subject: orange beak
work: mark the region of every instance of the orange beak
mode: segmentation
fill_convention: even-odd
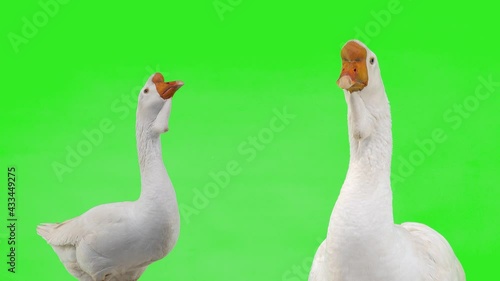
[[[338,86],[343,89],[347,90],[350,92],[359,91],[363,89],[368,83],[368,73],[366,63],[367,52],[365,48],[353,41],[349,41],[341,50],[342,64],[342,70],[339,78],[337,81]]]
[[[162,74],[161,73],[157,73],[153,76],[152,81],[155,85],[158,93],[164,99],[168,99],[172,97],[178,89],[184,85],[183,81],[178,81],[164,82],[164,78]]]

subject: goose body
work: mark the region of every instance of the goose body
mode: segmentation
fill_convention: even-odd
[[[417,223],[394,224],[390,180],[390,171],[392,152],[391,118],[389,104],[381,77],[376,55],[358,40],[351,40],[346,43],[341,51],[342,61],[342,73],[337,83],[343,89],[348,108],[348,119],[350,150],[350,160],[347,175],[331,215],[326,238],[319,247],[315,255],[309,277],[310,281],[465,281],[465,275],[461,265],[447,241],[437,232],[425,225]]]
[[[128,202],[119,202],[97,206],[77,217],[61,223],[51,224],[42,224],[37,227],[37,233],[45,239],[52,247],[69,273],[81,281],[128,281],[137,280],[149,264],[166,256],[173,248],[179,236],[180,220],[175,191],[163,163],[161,152],[160,134],[168,131],[168,123],[171,107],[171,96],[183,85],[180,81],[164,82],[162,74],[156,73],[149,78],[139,95],[137,114],[136,135],[141,177],[141,194],[139,200]]]

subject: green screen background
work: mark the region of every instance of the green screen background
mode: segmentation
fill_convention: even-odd
[[[186,84],[174,98],[169,132],[162,137],[164,161],[184,210],[179,243],[168,257],[151,265],[140,280],[306,280],[313,254],[325,236],[329,218],[349,164],[345,99],[335,83],[340,71],[339,49],[349,39],[360,38],[377,54],[392,110],[394,143],[393,168],[394,215],[396,222],[417,221],[431,226],[447,238],[464,267],[469,280],[489,280],[496,275],[499,255],[498,116],[500,85],[482,86],[481,77],[500,82],[500,59],[498,49],[498,5],[484,1],[444,4],[438,1],[313,1],[301,2],[252,0],[150,1],[105,3],[94,1],[72,1],[52,7],[49,15],[37,1],[2,4],[1,47],[2,83],[0,158],[4,185],[0,194],[0,217],[7,226],[7,167],[17,168],[17,274],[7,273],[7,227],[1,227],[0,280],[73,280],[47,243],[35,233],[36,224],[70,219],[99,204],[137,199],[140,183],[135,143],[135,109],[138,90],[150,74],[160,70],[168,80],[182,79]],[[86,151],[59,179],[53,167],[55,162],[66,165],[70,149]],[[19,46],[11,45],[12,33],[22,37],[26,21],[38,23]],[[217,183],[210,173],[222,175],[229,165],[239,165],[227,183]],[[292,116],[274,132],[269,124],[284,110]],[[88,134],[97,134],[89,149]],[[211,199],[200,199],[200,193],[209,192]],[[101,121],[112,127],[102,133]],[[255,136],[258,144],[250,144]]]

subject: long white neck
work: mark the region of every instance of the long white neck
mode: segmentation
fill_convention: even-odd
[[[359,93],[350,94],[346,95],[348,107],[348,119],[350,150],[350,156],[349,167],[345,181],[340,194],[340,200],[346,200],[349,205],[357,211],[351,216],[371,214],[358,219],[365,219],[360,226],[373,227],[373,223],[383,226],[387,224],[393,225],[392,196],[390,184],[390,174],[392,151],[391,117],[388,103],[384,93],[377,102],[377,108],[370,108],[371,104],[366,103]]]
[[[357,183],[356,187],[360,188],[359,192],[365,192],[371,189],[369,186],[377,187],[376,183],[385,183],[384,187],[390,188],[389,182],[390,176],[390,168],[392,153],[392,141],[391,118],[389,106],[388,102],[384,95],[376,100],[365,101],[358,92],[346,95],[348,107],[348,122],[350,149],[350,164],[346,182],[352,181],[358,179],[370,180],[370,185],[366,186]],[[376,101],[376,105],[370,104]]]
[[[137,146],[141,178],[141,193],[139,201],[144,201],[158,203],[167,207],[169,211],[178,212],[175,190],[165,168],[162,158],[161,143],[159,134],[151,134],[151,126],[144,122],[141,122],[141,119],[138,115],[136,127],[136,132]]]
[[[329,261],[331,268],[356,268],[363,264],[363,259],[372,259],[384,252],[392,241],[394,227],[393,223],[392,194],[390,183],[390,168],[392,149],[391,119],[388,101],[382,86],[379,90],[384,92],[378,93],[368,93],[362,96],[357,92],[351,93],[345,92],[348,108],[348,119],[350,150],[350,160],[347,175],[330,219],[327,238],[327,250],[332,258]]]

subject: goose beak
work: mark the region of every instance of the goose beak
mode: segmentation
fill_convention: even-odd
[[[338,86],[343,89],[347,90],[350,92],[359,91],[366,87],[368,83],[368,73],[366,63],[367,52],[365,48],[353,41],[349,41],[341,50],[342,64],[342,70],[339,78],[337,81]]]
[[[164,82],[164,78],[162,74],[160,73],[156,73],[153,77],[152,82],[155,84],[157,91],[162,98],[166,100],[167,99],[171,98],[175,94],[177,90],[183,86],[185,84],[181,81],[178,81]]]

